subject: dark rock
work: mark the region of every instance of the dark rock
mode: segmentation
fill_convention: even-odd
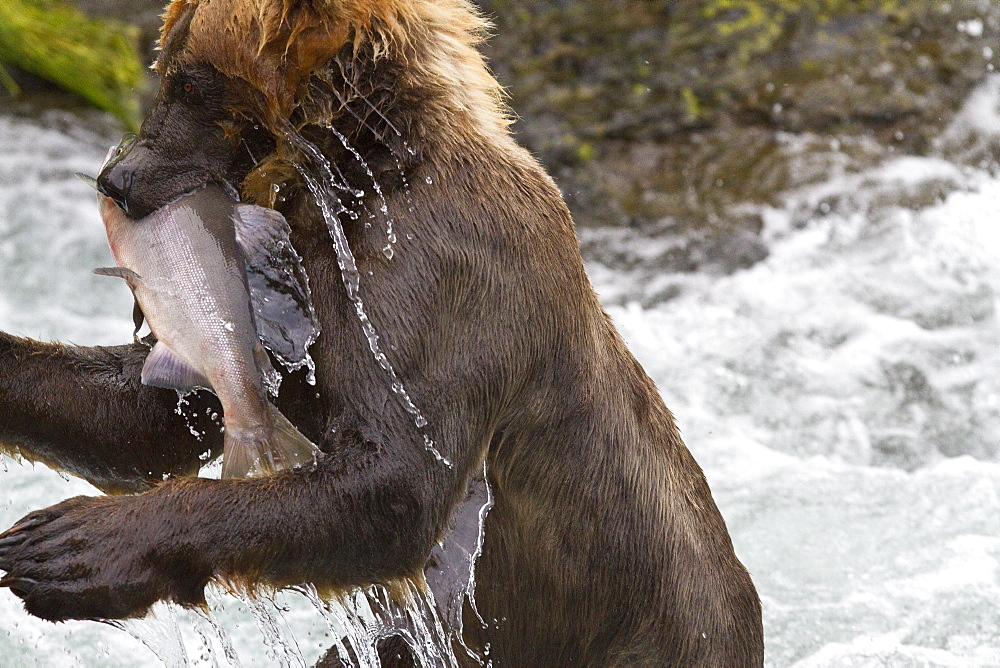
[[[699,250],[701,255],[699,266],[704,269],[716,273],[729,274],[741,269],[748,268],[768,257],[769,253],[767,246],[759,239],[759,232],[755,233],[748,229],[739,228],[729,234],[717,234],[710,237]]]
[[[713,266],[738,268],[761,252],[743,253],[723,240],[738,230],[754,235],[746,207],[779,204],[784,193],[829,178],[830,174],[856,172],[903,153],[923,154],[935,150],[939,136],[972,89],[984,81],[1000,51],[995,37],[1000,28],[1000,5],[986,0],[861,0],[478,0],[496,24],[496,36],[486,45],[493,69],[508,88],[520,120],[515,126],[519,140],[543,160],[560,184],[579,225],[624,225],[651,234],[667,231],[691,238],[693,250],[718,235],[712,254],[735,252],[738,257]],[[684,265],[703,267],[706,257],[691,257]]]
[[[734,271],[765,256],[754,211],[766,206],[781,206],[787,193],[839,174],[851,174],[876,165],[889,156],[938,152],[970,165],[1000,168],[1000,132],[983,139],[985,128],[943,133],[972,89],[983,82],[1000,53],[1000,4],[985,0],[505,0],[477,0],[497,26],[485,49],[499,80],[508,87],[519,121],[513,126],[518,138],[553,172],[580,227],[611,226],[634,230],[637,235],[683,241],[651,265],[674,270]],[[86,12],[130,21],[140,28],[145,59],[151,61],[165,0],[74,0]],[[944,187],[901,196],[916,207],[932,204],[949,190]],[[28,78],[29,99],[48,100],[55,94]],[[596,244],[584,242],[586,253],[596,253]],[[825,212],[837,208],[838,202],[824,202]]]

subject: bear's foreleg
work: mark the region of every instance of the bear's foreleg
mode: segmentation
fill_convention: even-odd
[[[206,391],[188,397],[187,415],[177,414],[178,397],[175,392],[141,385],[140,372],[149,348],[141,343],[112,347],[80,347],[41,342],[0,333],[0,452],[14,453],[85,478],[106,492],[139,492],[162,480],[165,474],[195,474],[209,451],[213,456],[221,452],[222,441],[218,426],[207,417],[208,407],[219,413],[217,400]]]
[[[440,483],[431,466],[422,471],[417,452],[414,458],[372,455],[361,461],[327,455],[310,467],[282,472],[271,477],[218,480],[197,478],[170,480],[151,491],[135,496],[77,497],[28,515],[0,536],[0,569],[7,573],[0,582],[22,598],[29,613],[50,620],[123,618],[141,615],[158,599],[189,605],[202,605],[204,587],[211,579],[246,590],[313,583],[326,592],[375,583],[387,583],[420,573],[447,515],[447,501],[433,488]]]

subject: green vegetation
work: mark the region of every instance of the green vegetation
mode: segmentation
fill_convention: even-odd
[[[14,95],[19,91],[17,84],[3,64],[12,65],[57,85],[80,96],[95,106],[113,113],[132,129],[138,125],[139,113],[136,89],[142,78],[142,66],[136,45],[138,32],[136,28],[117,21],[89,18],[64,0],[1,0],[0,5],[0,86]]]

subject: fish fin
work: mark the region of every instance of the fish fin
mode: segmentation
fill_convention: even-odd
[[[74,175],[82,181],[88,185],[96,190],[98,190],[97,179],[86,174],[78,172],[77,171]]]
[[[319,336],[319,322],[312,305],[307,275],[290,240],[290,228],[282,215],[275,210],[244,204],[237,207],[234,219],[237,240],[243,251],[256,329],[262,342],[287,369],[294,370],[307,364],[308,348]]]
[[[142,327],[145,317],[138,300],[134,300],[133,312],[132,314],[134,327],[135,327],[133,334],[135,337]]]
[[[255,361],[264,379],[265,385],[268,391],[271,395],[276,397],[282,381],[282,376],[274,367],[263,346],[258,342],[253,349]]]
[[[253,354],[257,365],[260,370],[265,373],[269,369],[272,367],[271,363],[264,348],[259,343],[254,346]]]
[[[131,286],[136,285],[141,280],[141,276],[131,269],[116,266],[116,267],[99,268],[92,270],[95,275],[108,276],[120,278],[124,280]]]
[[[212,389],[211,384],[205,376],[179,357],[161,341],[156,343],[146,358],[141,374],[141,382],[149,386],[175,390],[181,392],[186,392],[199,388]]]
[[[290,229],[283,215],[275,209],[242,203],[236,206],[236,227],[243,232],[243,237],[251,244],[262,244],[271,238],[287,239]]]
[[[94,269],[93,273],[99,275],[121,278],[126,281],[130,288],[134,290],[142,279],[137,273],[130,269],[122,267],[111,267],[109,268],[100,268]],[[135,327],[133,335],[137,335],[145,319],[144,314],[138,300],[134,299],[133,314],[132,312],[133,323]]]
[[[222,473],[222,478],[229,478],[271,475],[285,469],[310,463],[314,461],[319,449],[303,435],[274,407],[270,405],[271,413],[269,430],[250,430],[243,432],[227,429],[224,436],[224,451]]]

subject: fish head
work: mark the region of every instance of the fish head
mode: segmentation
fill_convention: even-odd
[[[125,220],[124,212],[118,207],[113,199],[99,192],[97,197],[100,214],[108,231],[110,232]]]
[[[97,179],[97,189],[133,220],[141,219],[182,195],[210,183],[239,183],[253,165],[250,155],[268,155],[274,148],[264,148],[257,152],[242,146],[250,139],[243,134],[253,132],[253,123],[231,103],[240,96],[233,91],[240,85],[209,66],[196,64],[179,66],[166,73],[157,96],[137,135],[111,152]]]
[[[123,210],[117,205],[113,199],[99,192],[97,196],[99,211],[105,227],[110,248],[115,259],[119,262],[119,244],[122,237],[126,232],[124,225],[135,224],[125,214]]]

